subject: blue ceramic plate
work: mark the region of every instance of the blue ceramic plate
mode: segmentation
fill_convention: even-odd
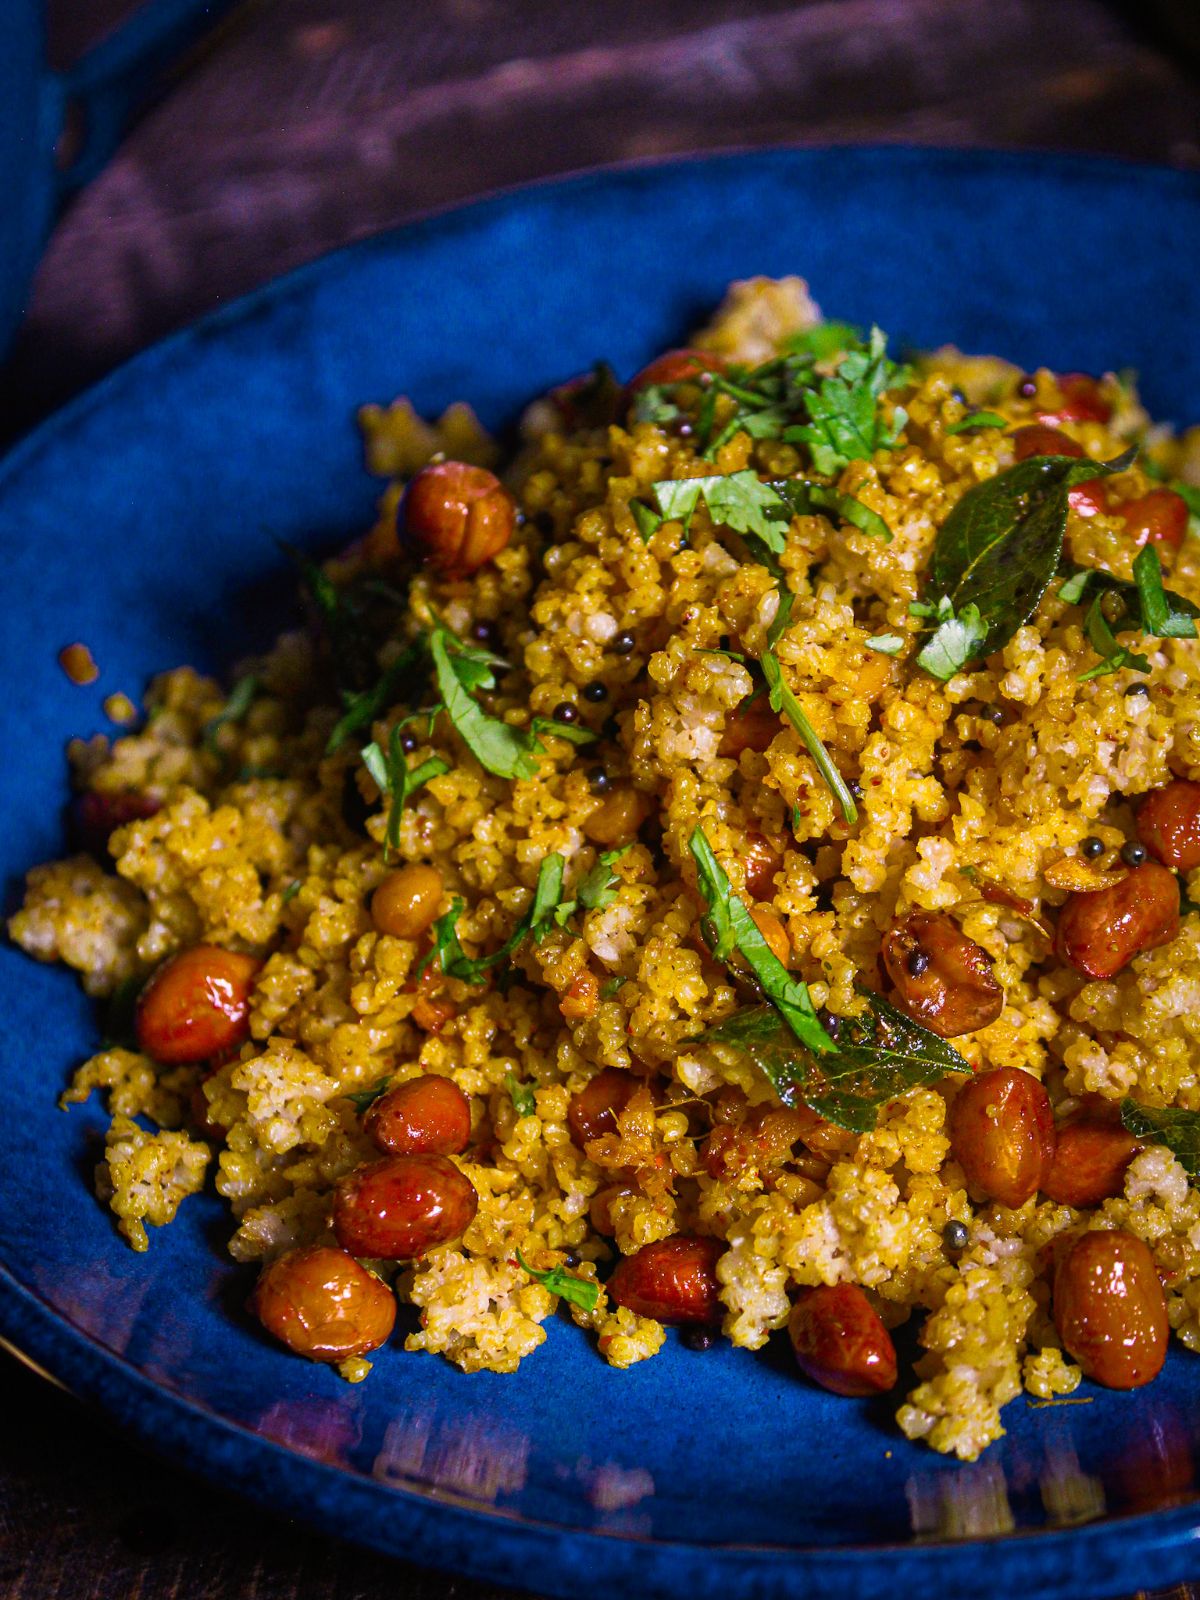
[[[271,538],[324,547],[354,535],[369,517],[377,487],[364,475],[352,412],[359,402],[406,393],[428,414],[465,395],[490,425],[511,420],[527,397],[604,356],[625,373],[682,336],[738,275],[804,273],[828,314],[879,324],[916,346],[945,342],[1065,369],[1139,368],[1150,409],[1179,421],[1200,418],[1200,178],[1083,162],[893,150],[781,151],[613,173],[513,194],[362,244],[286,279],[136,360],[28,440],[0,470],[0,536],[7,595],[0,736],[9,789],[0,851],[7,880],[60,851],[65,739],[103,726],[100,697],[181,660],[216,669],[287,616],[292,592]],[[515,1377],[465,1376],[436,1359],[391,1351],[360,1389],[267,1343],[242,1310],[248,1280],[222,1253],[228,1226],[216,1201],[194,1199],[140,1257],[119,1241],[87,1182],[104,1118],[94,1107],[57,1112],[54,1096],[95,1035],[92,1014],[72,977],[0,950],[0,1141],[0,1332],[163,1454],[332,1531],[419,1560],[564,1595],[867,1597],[932,1586],[960,1598],[997,1592],[1109,1595],[1195,1576],[1200,1502],[1193,1484],[1200,1366],[1179,1350],[1154,1386],[1125,1395],[1083,1389],[1084,1404],[1037,1410],[1020,1397],[1004,1412],[1009,1436],[976,1466],[963,1468],[902,1440],[885,1405],[840,1401],[802,1383],[783,1350],[689,1352],[672,1337],[663,1356],[623,1374],[606,1368],[565,1320]],[[73,689],[55,664],[55,650],[75,638],[89,642],[104,672],[94,689]]]

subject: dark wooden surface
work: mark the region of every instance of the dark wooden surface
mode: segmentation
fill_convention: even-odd
[[[17,351],[0,380],[0,399],[10,427],[27,424],[77,388],[167,330],[323,250],[427,210],[508,184],[605,162],[768,142],[874,140],[1060,148],[1200,165],[1200,75],[1144,5],[1077,0],[581,0],[410,0],[403,8],[373,0],[251,0],[127,141],[117,160],[64,218],[48,250]],[[0,1598],[18,1600],[500,1600],[501,1591],[388,1562],[266,1517],[143,1456],[103,1422],[0,1355]],[[127,7],[127,0],[57,0],[53,48],[67,60]]]

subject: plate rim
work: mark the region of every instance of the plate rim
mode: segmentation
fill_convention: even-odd
[[[1128,1570],[1136,1558],[1156,1586],[1196,1575],[1200,1558],[1186,1559],[1200,1531],[1200,1496],[1181,1507],[1127,1513],[1071,1528],[1024,1529],[978,1538],[831,1546],[689,1542],[566,1527],[500,1509],[465,1505],[443,1495],[379,1482],[291,1450],[172,1391],[96,1341],[19,1281],[0,1260],[0,1333],[146,1448],[276,1512],[301,1513],[328,1534],[444,1570],[564,1595],[595,1592],[596,1558],[604,1558],[606,1589],[622,1576],[652,1595],[728,1596],[740,1573],[761,1596],[866,1598],[893,1592],[895,1562],[905,1562],[914,1576],[955,1586],[956,1596],[988,1596],[1009,1577],[1036,1578],[1048,1596],[1070,1594],[1085,1577],[1094,1596],[1129,1592]],[[257,317],[263,308],[301,299],[373,256],[385,256],[460,232],[481,230],[515,206],[601,189],[669,183],[681,175],[741,165],[804,165],[837,154],[849,167],[922,166],[965,173],[1008,173],[1025,182],[1088,180],[1106,187],[1152,185],[1200,206],[1200,173],[1159,164],[1084,154],[895,144],[784,144],[703,152],[667,160],[635,160],[520,184],[431,211],[339,247],[272,278],[135,353],[15,442],[0,459],[0,504],[74,426],[120,397],[127,385],[187,359],[191,348]],[[345,1525],[346,1501],[365,1513],[352,1532]],[[188,1450],[186,1464],[171,1452],[183,1442]],[[447,1532],[460,1542],[447,1550]]]

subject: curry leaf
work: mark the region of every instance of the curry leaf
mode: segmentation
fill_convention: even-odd
[[[1036,610],[1060,563],[1068,508],[1068,491],[1076,483],[1126,469],[1137,452],[1131,451],[1109,463],[1063,457],[1036,457],[1023,461],[969,490],[954,507],[937,534],[929,574],[932,591],[948,598],[957,617],[971,604],[976,606],[985,630],[974,653],[984,657],[1003,647]]]
[[[697,867],[698,883],[708,909],[705,934],[716,958],[726,961],[739,951],[775,1008],[798,1039],[818,1054],[833,1049],[832,1043],[817,1018],[805,982],[791,975],[771,950],[742,900],[735,894],[701,827],[694,829],[688,845]]]
[[[861,1134],[875,1127],[879,1106],[915,1087],[935,1081],[949,1073],[969,1073],[970,1065],[950,1044],[912,1020],[875,993],[863,990],[864,1010],[858,1017],[839,1017],[833,1050],[816,1057],[793,1039],[771,1007],[761,1006],[743,1009],[705,1033],[700,1042],[733,1045],[765,1075],[783,1104],[803,1104],[839,1125]]]
[[[1148,1107],[1126,1098],[1121,1103],[1121,1117],[1125,1128],[1136,1137],[1164,1145],[1173,1152],[1191,1178],[1200,1177],[1200,1112],[1168,1107]]]

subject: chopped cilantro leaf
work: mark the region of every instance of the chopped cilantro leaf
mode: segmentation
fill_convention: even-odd
[[[728,878],[717,860],[701,826],[690,835],[689,848],[697,866],[698,884],[709,911],[702,930],[716,958],[728,962],[735,952],[740,952],[769,999],[801,1042],[818,1054],[833,1050],[833,1043],[817,1018],[805,983],[788,972],[767,944],[744,903],[733,891]]]
[[[1005,428],[1008,424],[1007,419],[993,411],[981,410],[970,413],[944,429],[947,435],[955,435],[987,429]]]
[[[785,342],[785,347],[790,353],[806,355],[816,362],[825,362],[840,352],[851,349],[861,344],[861,334],[858,328],[844,321],[830,320],[815,325],[789,337]]]
[[[654,486],[654,494],[664,518],[682,521],[686,532],[702,496],[714,524],[728,527],[736,532],[758,538],[774,553],[780,553],[785,547],[785,527],[789,515],[779,495],[771,485],[763,483],[752,470],[747,469],[727,476],[722,475],[661,481]]]
[[[581,746],[595,742],[599,737],[597,733],[578,724],[567,724],[558,722],[553,719],[540,716],[533,716],[530,726],[533,734],[555,737],[577,746]]]
[[[643,543],[646,545],[665,519],[650,506],[640,499],[630,499],[629,509]]]
[[[980,651],[987,637],[988,630],[982,619],[978,605],[970,601],[956,614],[948,599],[943,597],[937,612],[937,625],[928,641],[918,653],[917,662],[933,676],[945,682],[964,668]]]
[[[451,722],[464,742],[484,767],[499,777],[527,780],[537,772],[532,752],[540,748],[533,734],[510,725],[484,711],[473,697],[474,689],[494,687],[493,665],[500,664],[498,658],[465,643],[439,622],[431,632],[429,644],[438,691]]]
[[[516,1257],[528,1275],[550,1292],[580,1307],[586,1312],[593,1311],[599,1298],[600,1286],[596,1282],[573,1275],[560,1265],[546,1271],[539,1271],[531,1267],[518,1248]]]
[[[286,886],[281,895],[281,903],[286,904],[298,894],[302,887],[302,881],[299,879],[294,879]]]
[[[203,739],[209,750],[216,750],[216,734],[222,726],[239,722],[245,717],[260,688],[260,680],[256,674],[246,674],[237,680],[231,689],[223,709],[204,724]]]
[[[467,957],[458,938],[457,924],[465,903],[456,896],[449,910],[436,920],[432,928],[432,946],[418,968],[419,977],[435,958],[443,973],[471,984],[481,984],[488,969],[513,954],[530,936],[539,944],[556,924],[556,911],[561,901],[565,863],[561,853],[549,853],[541,862],[531,906],[502,945],[487,956],[476,958]]]
[[[513,1073],[510,1071],[505,1074],[505,1086],[518,1117],[526,1117],[534,1115],[536,1111],[536,1103],[533,1089],[517,1080]]]
[[[883,517],[859,500],[811,479],[802,478],[772,480],[771,485],[796,514],[810,514],[818,510],[851,524],[870,536],[879,538],[885,543],[891,543],[892,533]]]
[[[770,703],[773,709],[786,716],[799,735],[815,765],[834,796],[846,822],[853,824],[857,819],[857,811],[853,797],[828,751],[820,740],[795,696],[784,680],[778,659],[769,647],[760,655],[760,663],[768,684]]]
[[[882,634],[868,638],[864,641],[867,648],[882,654],[893,657],[899,654],[906,642],[905,636],[897,634]]]
[[[373,742],[361,750],[361,757],[381,793],[389,797],[390,802],[385,832],[385,858],[398,848],[401,817],[408,798],[429,780],[450,771],[449,763],[437,756],[430,757],[410,771],[403,748],[401,724],[391,728],[386,758],[378,743]]]
[[[903,381],[901,369],[886,356],[886,336],[874,326],[866,349],[860,347],[846,355],[832,376],[823,378],[806,396],[809,421],[804,425],[785,429],[784,439],[808,444],[816,471],[832,476],[853,460],[869,460],[878,448],[893,448],[908,418],[903,408],[896,407],[891,426],[884,425],[879,415],[878,400],[885,390]]]
[[[385,1093],[392,1081],[389,1076],[383,1078],[373,1085],[364,1090],[347,1093],[343,1097],[351,1102],[361,1116],[368,1106]]]

